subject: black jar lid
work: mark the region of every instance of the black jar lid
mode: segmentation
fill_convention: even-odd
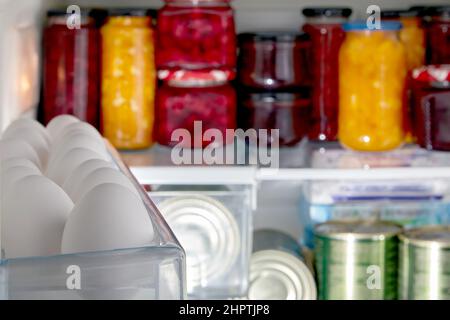
[[[427,7],[425,10],[427,16],[446,17],[450,17],[450,6],[429,6],[431,7]]]
[[[47,11],[47,17],[64,17],[68,15],[73,14],[73,12],[67,11],[67,7],[62,7],[64,8],[57,8],[51,9]],[[93,9],[84,8],[80,8],[80,13],[81,17],[88,17],[90,14],[92,10]]]
[[[303,15],[306,17],[342,17],[346,18],[351,16],[352,12],[352,9],[348,7],[307,7],[302,10]]]
[[[269,31],[267,32],[253,32],[255,33],[248,32],[239,34],[238,37],[239,41],[249,41],[260,42],[264,41],[281,42],[290,42],[298,40],[308,40],[310,36],[305,33],[292,31]]]
[[[122,16],[137,17],[144,17],[148,16],[154,18],[156,18],[157,14],[157,10],[156,9],[146,8],[110,8],[112,9],[108,9],[108,14],[109,16],[118,17]]]
[[[421,10],[419,9],[390,9],[388,10],[382,10],[380,14],[381,18],[388,19],[406,18],[413,17],[417,17],[421,16]]]

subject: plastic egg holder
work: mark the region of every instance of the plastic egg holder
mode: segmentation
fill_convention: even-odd
[[[111,145],[107,142],[107,149],[114,163],[123,174],[128,177],[138,193],[151,219],[154,230],[154,237],[151,244],[146,247],[61,255],[12,259],[3,259],[3,247],[0,262],[0,299],[144,299],[148,300],[161,299],[183,299],[186,293],[185,282],[185,253],[156,207],[139,185],[128,169],[120,159],[119,155]]]

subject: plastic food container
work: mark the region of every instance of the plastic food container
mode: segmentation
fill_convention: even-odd
[[[152,19],[148,14],[147,10],[137,9],[115,9],[109,11],[109,16],[101,30],[102,42],[102,121],[103,134],[117,149],[143,149],[151,146],[153,142],[152,132],[154,120],[154,107],[156,80],[156,72],[154,62],[154,47],[152,23]]]
[[[450,64],[450,6],[441,6],[439,7],[431,7],[426,11],[426,15],[430,17],[430,21],[427,22],[428,54],[428,64]]]
[[[247,295],[251,246],[251,225],[252,218],[251,195],[251,187],[246,185],[224,186],[213,185],[203,186],[182,186],[164,185],[149,194],[186,251],[187,283],[188,297],[194,299],[214,299],[243,298]]]
[[[234,89],[230,84],[224,83],[169,81],[161,86],[158,91],[157,112],[157,121],[158,125],[155,128],[157,140],[159,144],[170,146],[177,146],[191,148],[199,148],[207,146],[212,142],[202,136],[207,129],[214,129],[219,131],[223,137],[223,141],[213,141],[217,145],[234,142],[226,138],[226,129],[236,129],[236,94]],[[189,139],[181,138],[176,134],[173,140],[172,135],[176,129],[185,129],[190,135]],[[202,134],[201,140],[197,135]]]
[[[344,24],[344,28],[347,34],[346,39],[341,48],[339,59],[339,138],[344,147],[359,151],[385,151],[394,149],[402,145],[404,141],[405,133],[403,120],[404,110],[405,83],[407,71],[404,46],[397,37],[402,25],[397,22],[381,22],[381,30],[369,30],[365,21]]]
[[[52,10],[47,13],[48,21],[44,33],[43,84],[43,95],[44,103],[43,110],[44,122],[47,123],[56,116],[63,114],[70,114],[97,127],[99,123],[99,89],[100,67],[99,60],[100,50],[99,43],[100,37],[93,18],[89,17],[87,11],[82,12],[80,28],[68,29],[67,24],[68,16],[66,10]]]
[[[238,112],[238,117],[239,127],[245,130],[250,129],[268,129],[267,141],[259,141],[260,144],[264,143],[271,146],[273,138],[270,133],[270,130],[279,129],[279,146],[286,146],[294,145],[301,141],[307,134],[310,120],[310,106],[311,102],[307,93],[243,93],[240,98],[240,104]]]
[[[415,114],[415,128],[418,144],[423,148],[430,150],[450,151],[450,65],[437,65],[433,66],[428,66],[415,69],[413,73],[413,98]]]
[[[226,75],[229,81],[234,77],[236,64],[236,41],[233,11],[229,4],[230,0],[166,0],[165,5],[158,13],[158,38],[157,63],[160,79],[165,79],[170,75],[170,71],[183,70],[194,70],[198,72],[208,72],[212,70]]]
[[[108,299],[178,300],[186,298],[186,286],[185,253],[156,207],[142,188],[119,158],[118,154],[110,147],[111,155],[119,169],[127,176],[136,188],[146,208],[154,226],[155,236],[151,244],[146,247],[86,253],[69,254],[46,257],[37,257],[13,259],[4,259],[0,256],[0,299],[38,299],[51,300]],[[70,285],[76,275],[80,275],[80,289],[74,289]]]
[[[310,45],[309,38],[306,34],[290,32],[262,32],[258,33],[244,33],[239,35],[239,82],[241,86],[259,89],[274,90],[296,88],[310,85],[310,76],[307,68],[308,50]]]
[[[310,140],[331,141],[336,141],[338,131],[339,79],[339,67],[338,60],[339,50],[345,38],[345,33],[341,26],[343,22],[347,21],[352,12],[351,8],[343,8],[337,7],[333,8],[320,7],[316,8],[307,8],[303,9],[303,14],[306,18],[306,22],[302,29],[310,35],[312,43],[311,52],[311,57],[309,62],[312,74],[313,91],[312,98],[312,125],[310,129],[309,136]]]

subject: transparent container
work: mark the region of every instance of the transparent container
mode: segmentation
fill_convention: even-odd
[[[251,230],[252,222],[251,189],[247,186],[219,186],[215,185],[203,186],[169,186],[164,185],[149,194],[186,251],[187,281],[187,289],[188,297],[192,299],[215,299],[242,298],[246,296],[249,282],[248,276],[249,262],[251,251]]]
[[[450,64],[450,6],[445,6],[431,7],[425,12],[430,18],[426,25],[428,46],[427,51],[428,64]]]
[[[51,300],[68,299],[72,300],[85,299],[112,299],[175,300],[184,299],[186,295],[185,278],[185,253],[156,207],[119,158],[118,154],[110,148],[113,159],[120,170],[127,175],[137,189],[153,223],[155,233],[155,237],[150,245],[145,247],[85,253],[69,254],[46,257],[36,257],[0,260],[0,299],[37,299]]]
[[[117,149],[141,149],[150,147],[153,143],[152,131],[154,122],[154,108],[156,81],[156,74],[154,58],[154,46],[152,18],[147,10],[137,9],[115,9],[109,11],[109,16],[101,29],[102,41],[102,128],[103,134]]]
[[[382,21],[380,30],[369,30],[366,21],[345,23],[346,39],[341,48],[339,56],[339,140],[347,148],[359,151],[386,151],[394,149],[402,145],[405,137],[404,122],[404,107],[405,85],[407,70],[405,50],[404,45],[399,41],[398,33],[401,28],[401,23]]]

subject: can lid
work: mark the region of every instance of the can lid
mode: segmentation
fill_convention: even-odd
[[[417,9],[390,9],[388,10],[382,10],[380,14],[382,19],[383,18],[388,19],[405,18],[412,17],[416,17],[420,16],[420,11]]]
[[[250,283],[247,297],[251,300],[315,300],[317,297],[317,290],[313,275],[306,265],[295,256],[283,251],[275,250],[262,250],[254,253],[251,258],[250,265]]]
[[[344,18],[350,17],[352,13],[352,9],[348,7],[307,7],[302,10],[303,15],[306,17],[346,17]]]
[[[156,17],[157,15],[157,11],[156,9],[146,8],[111,8],[109,9],[108,10],[108,15],[111,16],[118,16],[116,17],[123,16],[144,17],[148,16],[152,17]]]
[[[387,221],[375,220],[376,221],[358,220],[336,220],[316,225],[314,232],[316,235],[339,239],[347,239],[350,237],[359,239],[378,240],[383,240],[387,237],[395,236],[402,232],[402,227],[395,223]]]
[[[300,32],[290,31],[273,31],[269,32],[257,32],[249,33],[251,32],[242,33],[238,35],[238,41],[252,41],[261,42],[265,41],[282,42],[291,42],[297,40],[309,40],[310,38],[308,34]]]
[[[226,276],[235,263],[240,253],[241,243],[239,228],[233,214],[223,205],[218,201],[208,196],[195,194],[189,194],[189,195],[177,196],[161,202],[158,207],[164,217],[185,250],[186,254],[188,273],[188,281],[190,285],[197,286],[206,279],[211,282],[214,279]]]
[[[343,27],[344,31],[397,31],[401,29],[402,29],[402,25],[400,22],[394,21],[381,21],[380,23],[380,27],[381,28],[377,29],[370,28],[365,20],[361,20],[359,21],[347,22],[343,24]]]
[[[444,64],[442,65],[432,65],[424,66],[417,68],[413,70],[412,75],[413,79],[420,82],[433,83],[439,83],[443,86],[450,86],[450,64]]]
[[[407,231],[400,236],[401,241],[405,243],[423,247],[436,246],[444,248],[450,248],[450,225],[443,226],[430,226],[412,229]]]

